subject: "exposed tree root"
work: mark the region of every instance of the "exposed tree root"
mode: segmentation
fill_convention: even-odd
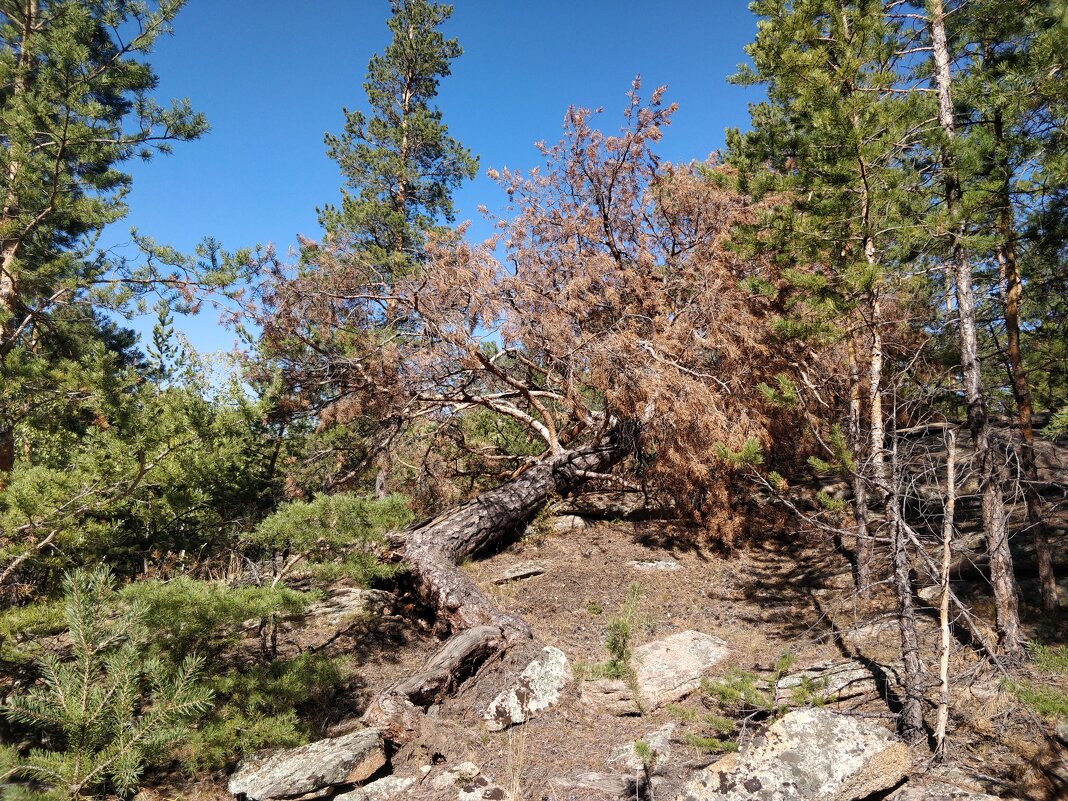
[[[453,634],[418,673],[383,690],[371,703],[363,719],[379,728],[385,737],[396,744],[407,742],[418,733],[426,709],[452,694],[488,660],[516,644],[533,642],[533,631],[525,621],[500,609],[457,565],[466,558],[487,551],[534,514],[554,495],[564,495],[583,482],[588,473],[600,473],[610,468],[628,452],[617,436],[600,445],[559,453],[529,468],[522,474],[452,510],[422,522],[403,533],[403,555],[419,595]]]

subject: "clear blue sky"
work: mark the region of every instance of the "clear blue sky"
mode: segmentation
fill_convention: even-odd
[[[340,177],[336,165],[325,156],[323,134],[342,128],[342,107],[364,108],[362,83],[369,58],[388,44],[388,0],[191,0],[176,21],[174,35],[159,42],[150,60],[160,78],[160,97],[188,97],[208,118],[213,130],[199,141],[177,145],[174,154],[131,165],[134,177],[129,216],[104,237],[108,246],[128,241],[129,228],[187,250],[208,234],[217,237],[227,249],[272,241],[283,255],[300,235],[318,236],[315,208],[339,198]],[[604,126],[617,129],[631,79],[641,73],[645,90],[667,83],[667,99],[681,106],[662,143],[661,154],[673,161],[700,159],[722,146],[725,127],[747,127],[747,106],[759,93],[727,84],[757,26],[744,0],[454,0],[455,11],[444,30],[465,48],[440,88],[439,104],[451,133],[481,158],[480,176],[455,195],[459,220],[477,219],[476,206],[500,207],[504,194],[484,174],[489,167],[529,168],[538,162],[534,141],[557,141],[567,106],[605,107]],[[203,317],[176,321],[199,349],[229,348],[231,338]]]

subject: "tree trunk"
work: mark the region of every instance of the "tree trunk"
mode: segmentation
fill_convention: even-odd
[[[851,341],[849,350],[850,394],[849,443],[854,455],[855,464],[851,477],[853,493],[853,512],[856,535],[855,560],[855,583],[858,594],[864,598],[870,597],[872,584],[871,572],[874,543],[869,527],[866,479],[863,470],[865,452],[862,421],[861,385],[856,355],[856,345]]]
[[[628,453],[630,440],[617,431],[603,444],[557,454],[533,466],[520,475],[458,507],[404,531],[405,543],[402,553],[420,596],[454,635],[431,658],[422,672],[382,691],[365,712],[365,720],[379,727],[392,742],[406,742],[418,728],[424,710],[457,686],[462,677],[473,673],[482,662],[512,645],[534,639],[530,626],[524,620],[503,611],[456,565],[465,558],[487,551],[539,510],[550,497],[567,493],[584,481],[584,473],[603,473]]]
[[[952,554],[951,550],[954,528],[956,493],[956,434],[951,428],[947,433],[946,488],[943,515],[943,527],[941,569],[939,584],[941,591],[939,609],[940,637],[939,679],[940,689],[934,738],[936,759],[944,762],[946,755],[946,735],[949,713],[950,694],[948,665],[951,645],[951,637],[949,616],[950,598],[950,588],[949,579]]]
[[[904,739],[910,743],[918,743],[925,738],[923,711],[923,672],[920,659],[907,538],[901,518],[900,497],[897,491],[900,467],[897,458],[897,445],[894,441],[890,469],[890,481],[885,499],[887,520],[891,532],[894,585],[897,598],[898,622],[904,671],[903,676],[902,709],[900,715],[901,732]]]
[[[958,220],[950,225],[951,264],[955,283],[963,380],[969,427],[972,433],[982,496],[982,517],[990,560],[991,582],[994,594],[996,625],[1000,647],[1009,658],[1018,659],[1023,657],[1023,638],[1020,628],[1017,590],[1013,573],[1002,484],[1002,468],[992,442],[987,409],[983,392],[977,340],[976,305],[971,266],[964,245],[964,223]],[[929,0],[931,32],[939,122],[948,142],[943,154],[942,168],[947,207],[951,215],[961,213],[962,194],[953,148],[955,133],[951,93],[951,79],[942,0]]]
[[[1023,363],[1021,344],[1020,309],[1023,290],[1016,249],[1015,223],[1010,187],[1010,169],[1005,157],[1000,165],[1004,174],[1000,192],[999,230],[1001,245],[998,249],[998,260],[1001,274],[1007,338],[1008,370],[1016,405],[1020,436],[1020,460],[1028,522],[1033,536],[1038,566],[1043,611],[1052,613],[1059,605],[1058,591],[1052,563],[1052,554],[1046,529],[1041,497],[1038,491],[1038,475],[1035,457],[1033,425],[1033,407],[1030,389]],[[995,140],[1000,143],[1004,138],[1002,116],[999,110],[994,116],[993,124]]]

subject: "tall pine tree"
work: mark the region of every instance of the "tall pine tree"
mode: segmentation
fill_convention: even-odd
[[[105,277],[112,286],[123,287],[121,269],[92,253],[95,239],[104,226],[123,218],[130,177],[120,169],[124,161],[166,150],[172,141],[194,139],[207,130],[206,120],[182,100],[165,109],[150,97],[158,80],[143,58],[160,35],[167,33],[184,0],[161,0],[157,3],[71,0],[4,0],[0,5],[0,277],[0,355],[4,389],[0,402],[0,474],[11,471],[15,458],[15,424],[24,412],[24,400],[16,390],[30,373],[40,379],[43,366],[34,364],[55,339],[70,343],[84,338],[84,327],[96,327],[93,308],[100,302],[123,302],[129,285],[107,301],[99,292]],[[74,323],[83,329],[73,338],[64,334]]]
[[[346,121],[342,134],[325,136],[328,153],[339,165],[345,180],[340,207],[327,206],[319,211],[320,222],[329,236],[361,251],[361,255],[377,265],[384,275],[405,274],[418,264],[426,232],[442,221],[453,222],[452,190],[477,172],[478,159],[449,135],[440,111],[433,105],[441,78],[450,75],[450,63],[463,52],[456,39],[446,39],[438,28],[452,15],[452,7],[420,0],[391,0],[392,16],[387,24],[394,38],[383,54],[371,57],[364,86],[371,114],[345,110]]]

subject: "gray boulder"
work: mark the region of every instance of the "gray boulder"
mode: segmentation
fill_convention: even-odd
[[[540,655],[524,668],[515,687],[500,694],[490,703],[483,716],[490,731],[500,731],[512,725],[523,723],[536,713],[556,703],[562,689],[568,683],[570,672],[567,657],[560,649],[550,646],[543,648]]]
[[[401,797],[415,782],[415,777],[404,777],[386,776],[347,793],[334,796],[333,801],[387,801],[391,799]]]
[[[634,650],[635,677],[644,710],[650,711],[679,700],[698,688],[703,675],[727,656],[728,650],[725,642],[717,637],[690,630],[677,633],[666,638],[646,644]]]
[[[919,785],[910,783],[891,795],[886,801],[1003,801],[997,797],[982,793],[941,785]]]
[[[571,514],[562,514],[550,518],[549,521],[550,530],[554,533],[564,533],[575,530],[581,529],[586,527],[586,521],[582,516]]]
[[[377,729],[367,728],[341,737],[321,740],[301,747],[257,754],[242,760],[229,780],[228,789],[231,794],[259,801],[294,798],[307,795],[327,788],[364,781],[381,768],[386,760],[382,737]]]
[[[696,774],[679,795],[677,801],[855,801],[892,788],[907,775],[910,765],[906,745],[889,731],[870,721],[843,716],[824,709],[805,709],[789,713],[756,737],[741,751],[729,755]]]

